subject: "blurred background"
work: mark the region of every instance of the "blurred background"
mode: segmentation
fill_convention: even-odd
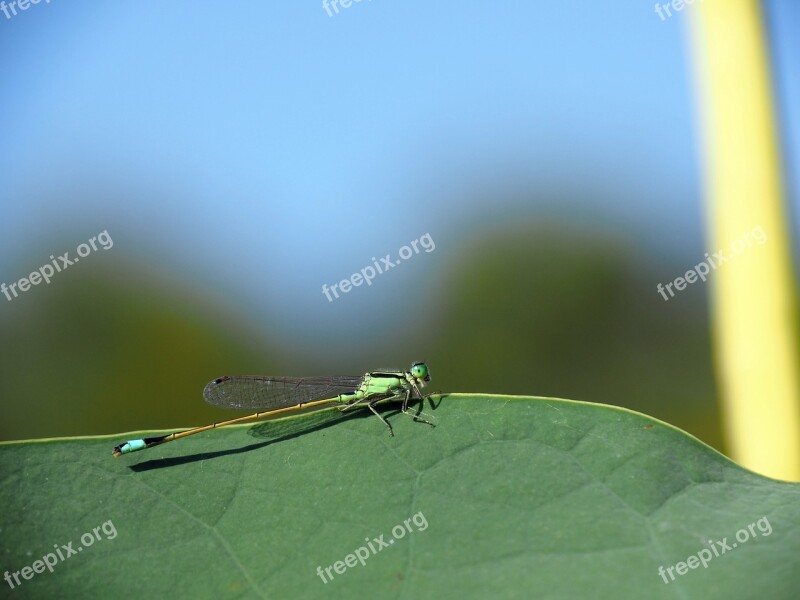
[[[698,101],[689,35],[691,5],[663,20],[649,1],[468,3],[383,0],[363,1],[329,14],[317,0],[276,3],[97,3],[51,0],[0,20],[2,115],[0,122],[0,283],[12,284],[105,230],[114,242],[9,301],[0,295],[0,440],[109,433],[200,425],[229,415],[202,402],[204,383],[222,374],[359,374],[378,367],[406,368],[415,359],[429,362],[433,390],[554,396],[629,407],[671,422],[724,452],[709,332],[709,284],[695,283],[667,302],[655,291],[714,252],[706,240]],[[764,2],[793,238],[797,234],[800,175],[800,4],[792,0]],[[321,291],[427,233],[436,245],[330,303]]]

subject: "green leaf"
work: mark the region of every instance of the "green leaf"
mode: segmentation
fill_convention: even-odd
[[[546,398],[449,394],[423,410],[437,422],[435,429],[389,409],[395,437],[368,411],[346,419],[331,411],[270,422],[253,428],[235,427],[212,431],[113,460],[111,447],[135,435],[0,444],[3,554],[0,574],[14,573],[62,545],[82,546],[80,536],[100,527],[91,545],[26,581],[12,591],[17,598],[75,597],[324,598],[794,598],[800,586],[800,485],[771,480],[746,471],[692,437],[660,421],[619,408]],[[684,574],[667,584],[658,573],[725,539],[730,549]],[[334,565],[363,545],[369,557],[337,575]],[[391,540],[395,526],[396,541],[373,554],[364,538]],[[331,567],[332,580],[324,583],[316,570]],[[13,597],[5,581],[3,597]]]

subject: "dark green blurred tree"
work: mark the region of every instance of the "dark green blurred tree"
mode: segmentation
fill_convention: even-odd
[[[440,299],[431,354],[437,389],[550,396],[618,405],[648,413],[684,429],[719,449],[722,443],[711,362],[710,337],[704,289],[689,290],[667,302],[655,291],[657,282],[673,280],[683,267],[642,260],[641,252],[620,242],[618,238],[551,225],[522,224],[478,240],[450,271],[443,289],[451,291]]]
[[[712,374],[705,293],[698,285],[666,303],[655,291],[656,282],[672,280],[683,268],[654,262],[615,237],[550,224],[522,223],[466,240],[448,254],[458,260],[445,266],[427,328],[411,328],[403,338],[378,339],[357,346],[348,372],[357,373],[376,367],[376,356],[396,356],[398,365],[421,356],[429,361],[434,377],[432,388],[449,392],[484,392],[552,396],[627,406],[666,420],[719,448],[721,440]],[[265,342],[266,335],[232,314],[230,307],[215,306],[157,273],[122,264],[116,255],[113,272],[97,265],[90,271],[77,270],[50,287],[29,294],[0,316],[0,396],[3,408],[1,439],[108,433],[199,425],[239,414],[205,405],[200,394],[207,380],[225,373],[321,374],[335,365],[308,365],[301,347],[287,349]]]

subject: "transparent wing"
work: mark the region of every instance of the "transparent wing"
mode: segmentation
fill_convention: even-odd
[[[341,394],[354,392],[362,383],[364,376],[306,377],[301,378],[258,376],[225,376],[209,382],[204,388],[203,395],[206,401],[217,406],[228,408],[247,409],[256,411],[277,409],[293,406],[298,404],[333,398]]]

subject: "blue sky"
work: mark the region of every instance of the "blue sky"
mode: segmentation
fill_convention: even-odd
[[[433,275],[463,231],[482,221],[545,207],[486,202],[487,196],[505,188],[576,190],[575,202],[553,209],[638,233],[654,250],[695,257],[704,247],[696,111],[687,30],[690,7],[662,22],[649,2],[626,0],[612,3],[515,1],[502,3],[365,0],[330,18],[319,2],[133,2],[109,4],[54,1],[33,6],[9,20],[0,14],[0,86],[4,97],[0,147],[4,160],[0,204],[0,280],[14,281],[42,263],[50,253],[66,250],[107,228],[121,251],[202,285],[208,294],[234,298],[250,311],[269,303],[280,317],[312,327],[330,318],[319,290],[428,231],[437,242],[436,258],[426,268]],[[791,0],[768,2],[780,106],[793,198],[800,189],[800,115],[788,108],[800,106],[800,6]],[[345,321],[389,299],[409,282],[410,273],[378,287],[369,301],[355,300],[335,309]],[[595,186],[610,192],[592,197]]]

